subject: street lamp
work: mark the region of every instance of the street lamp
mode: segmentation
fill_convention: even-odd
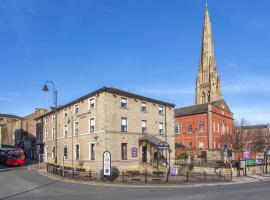
[[[54,105],[55,117],[55,164],[57,164],[57,91],[55,87],[55,85],[53,81],[46,81],[44,85],[42,90],[45,92],[48,92],[49,90],[48,84],[51,84],[53,88],[53,101]]]

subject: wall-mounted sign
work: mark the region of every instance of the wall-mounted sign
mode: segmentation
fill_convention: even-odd
[[[131,153],[132,157],[137,157],[138,155],[138,153],[136,152],[138,152],[136,147],[134,147],[131,149]]]
[[[250,151],[244,151],[243,154],[243,159],[248,160],[250,157]]]
[[[111,174],[111,153],[107,151],[106,150],[103,154],[103,172],[104,176],[110,176]]]

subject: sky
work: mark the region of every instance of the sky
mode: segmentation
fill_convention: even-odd
[[[198,70],[200,55],[203,19],[205,4],[205,0],[50,0],[0,0],[0,112],[22,116],[28,115],[38,107],[48,108],[52,103],[52,92],[46,94],[41,90],[45,81],[53,80],[58,91],[58,104],[64,104],[103,86],[113,87],[176,104],[177,107],[193,105],[195,100],[195,81]],[[270,123],[270,54],[270,0],[264,0],[257,1],[251,0],[208,0],[208,7],[212,24],[212,28],[218,72],[221,76],[222,94],[234,114],[235,120],[246,119],[249,124]]]

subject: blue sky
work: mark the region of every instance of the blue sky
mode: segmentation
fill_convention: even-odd
[[[47,97],[41,90],[43,83],[47,80],[53,80],[57,87],[59,95],[59,103],[64,104],[102,86],[111,86],[143,95],[174,103],[180,107],[194,104],[195,79],[197,74],[200,55],[202,27],[205,1],[200,0],[58,0],[0,0],[0,66],[1,71],[0,86],[0,113],[9,113],[23,116],[29,114],[37,107],[48,107],[51,103],[51,93]],[[208,4],[212,25],[217,66],[222,82],[222,94],[237,119],[244,118],[253,124],[270,122],[270,108],[269,104],[270,96],[270,22],[270,2],[266,0],[260,0],[260,4],[253,0],[208,0]]]

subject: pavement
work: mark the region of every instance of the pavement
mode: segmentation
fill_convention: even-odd
[[[55,175],[46,171],[46,167],[45,163],[41,163],[41,164],[36,163],[28,166],[28,170],[34,170],[38,172],[40,174],[48,177],[55,180],[59,180],[71,183],[84,184],[89,185],[102,186],[123,187],[132,187],[136,188],[149,187],[156,187],[156,185],[154,184],[146,184],[142,183],[138,184],[140,185],[124,183],[126,184],[119,183],[101,182],[90,181],[92,182],[75,179],[72,179],[67,177],[63,177]],[[212,182],[192,183],[193,182],[178,184],[158,184],[159,187],[165,187],[163,188],[174,187],[179,187],[210,186],[230,185],[239,184],[250,183],[261,182],[265,182],[270,181],[270,173],[266,174],[256,174],[245,176],[235,177],[234,176],[232,181],[228,182]]]
[[[256,199],[263,200],[269,200],[270,192],[269,188],[270,183],[264,175],[259,175],[237,179],[239,184],[213,185],[192,185],[177,187],[162,187],[159,185],[155,185],[152,187],[129,187],[109,185],[100,185],[80,184],[66,181],[59,177],[52,178],[41,174],[29,167],[20,167],[6,168],[0,166],[1,171],[0,174],[0,200],[26,200],[24,199],[39,200],[47,199],[54,200],[81,200],[85,199],[102,200],[106,199],[115,200],[165,200],[216,200],[226,200],[230,199],[245,200],[252,200]],[[253,182],[240,182],[248,180]]]

